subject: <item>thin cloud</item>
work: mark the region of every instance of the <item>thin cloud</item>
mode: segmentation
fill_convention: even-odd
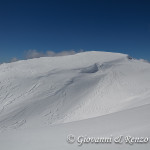
[[[15,57],[13,58],[12,58],[10,62],[15,62],[19,60]]]
[[[26,58],[29,59],[35,58],[44,57],[45,56],[44,53],[40,52],[39,52],[36,50],[28,50],[26,53]]]
[[[83,52],[83,50],[81,50],[77,52],[73,50],[63,51],[57,53],[53,51],[46,51],[46,53],[40,52],[39,52],[36,50],[28,50],[26,53],[26,58],[29,59],[43,57],[53,57],[60,56],[73,55],[80,52]]]

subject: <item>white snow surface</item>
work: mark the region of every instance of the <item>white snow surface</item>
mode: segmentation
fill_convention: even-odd
[[[71,145],[66,142],[66,137],[68,134],[83,135],[100,136],[126,134],[131,134],[137,136],[150,136],[150,63],[133,59],[124,54],[104,52],[94,52],[85,52],[67,56],[53,57],[46,57],[26,60],[0,65],[0,145],[3,150],[48,150],[52,149],[57,150],[62,149],[66,150],[73,149],[99,149],[100,147],[107,149],[120,149],[120,147],[115,145],[88,145],[80,147],[75,144]],[[129,146],[130,147],[122,146],[121,148],[128,149],[143,149],[148,150],[150,145],[148,144],[143,145]]]

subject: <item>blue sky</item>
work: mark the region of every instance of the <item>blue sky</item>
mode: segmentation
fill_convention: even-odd
[[[124,1],[116,0],[38,0],[40,1],[34,0],[1,0],[0,3],[0,62],[8,62],[14,57],[24,60],[26,52],[33,49],[43,53],[50,50],[57,52],[73,49],[77,51],[81,49],[88,51],[93,50],[102,51],[119,52],[128,54],[136,58],[141,58],[150,60],[150,0],[128,0]]]

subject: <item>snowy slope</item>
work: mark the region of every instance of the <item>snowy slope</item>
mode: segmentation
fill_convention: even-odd
[[[150,104],[150,64],[142,61],[131,59],[126,55],[117,53],[99,52],[85,52],[74,55],[58,57],[49,57],[20,61],[12,63],[0,65],[0,131],[19,128],[41,127],[55,124],[69,122],[91,118],[113,113],[132,108]]]
[[[16,130],[12,130],[7,132],[2,132],[0,135],[0,143],[1,149],[6,150],[79,150],[77,149],[84,150],[121,150],[149,150],[150,146],[150,142],[144,144],[134,143],[131,145],[125,142],[124,138],[128,136],[135,137],[145,137],[143,138],[149,137],[150,140],[150,105],[139,106],[139,107],[110,114],[95,118],[74,122],[58,125],[46,127],[42,128],[43,127],[34,127],[23,129]],[[123,136],[123,144],[116,144],[113,142],[110,144],[104,143],[106,144],[98,143],[100,144],[92,143],[87,144],[85,143],[81,146],[79,146],[78,138],[79,136],[88,137],[110,137],[110,136],[114,139],[119,136]],[[75,138],[75,142],[72,144],[67,143],[67,138],[71,133]]]
[[[69,134],[74,135],[76,140],[79,136],[90,137],[112,137],[114,138],[121,135],[125,138],[126,136],[141,137],[148,137],[150,141],[150,65],[150,64],[146,62],[132,59],[126,55],[117,53],[97,52],[85,52],[74,55],[59,57],[49,57],[20,61],[12,63],[0,65],[0,148],[4,150],[71,150],[79,149],[84,150],[97,150],[101,149],[110,150],[114,149],[117,150],[121,149],[138,150],[149,150],[150,142],[143,144],[136,144],[131,145],[127,143],[119,144],[110,143],[112,144],[84,144],[79,147],[77,140],[72,144],[67,143],[66,139]]]

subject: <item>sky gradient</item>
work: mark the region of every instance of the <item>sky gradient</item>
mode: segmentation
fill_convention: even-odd
[[[24,59],[28,50],[36,50],[42,53],[49,51],[59,52],[69,50],[78,50],[82,49],[86,51],[94,50],[99,51],[105,51],[125,53],[130,55],[133,57],[146,59],[150,61],[150,0],[123,1],[117,0],[43,0],[39,1],[27,0],[1,0],[0,3],[0,63],[10,61],[14,57],[20,59]]]

